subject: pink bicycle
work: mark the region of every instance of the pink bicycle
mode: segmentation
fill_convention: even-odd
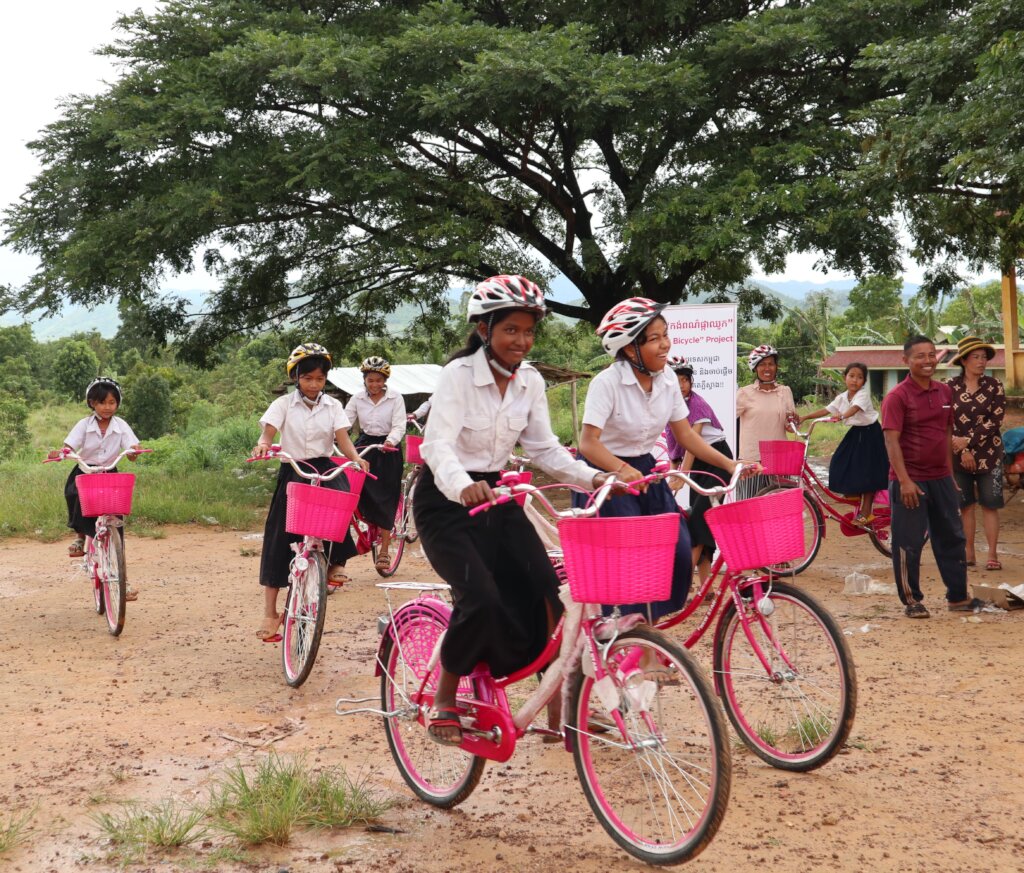
[[[43,463],[58,462],[67,459],[74,460],[85,474],[75,479],[83,516],[96,518],[95,536],[86,538],[82,569],[92,581],[96,613],[105,616],[109,633],[116,637],[122,632],[126,616],[127,572],[124,548],[123,519],[130,514],[135,480],[134,473],[108,473],[128,454],[149,453],[150,449],[126,449],[109,466],[90,466],[76,453],[64,447],[57,458],[47,459]]]
[[[690,654],[634,615],[622,616],[615,605],[665,597],[671,585],[671,563],[679,531],[677,514],[629,519],[593,517],[614,485],[614,476],[596,492],[588,509],[558,512],[537,487],[521,482],[519,473],[506,473],[497,491],[500,502],[530,498],[557,520],[565,552],[566,610],[543,653],[532,664],[507,677],[494,677],[484,664],[461,680],[458,695],[464,741],[457,749],[432,743],[425,728],[437,681],[440,646],[452,610],[440,595],[448,586],[381,582],[389,600],[375,670],[381,678],[380,707],[345,708],[372,699],[339,699],[338,714],[373,713],[382,716],[389,749],[404,780],[422,800],[449,809],[467,798],[479,782],[486,760],[507,761],[524,735],[539,734],[561,739],[574,756],[577,775],[593,812],[612,839],[631,855],[650,864],[673,865],[692,859],[712,841],[726,811],[731,779],[731,759],[724,722],[710,686]],[[558,692],[562,694],[563,731],[532,726],[535,717]],[[545,669],[537,690],[513,713],[506,688]],[[417,591],[417,597],[394,610],[389,595]],[[612,605],[610,615],[602,615],[599,603]]]
[[[340,463],[335,469],[322,474],[305,462],[296,460],[273,444],[263,458],[249,457],[248,462],[260,460],[279,460],[289,464],[298,475],[312,484],[289,482],[287,486],[286,532],[303,536],[303,540],[292,545],[295,556],[289,564],[288,593],[284,612],[282,634],[282,667],[287,685],[298,688],[306,681],[313,667],[321,639],[326,615],[327,583],[327,564],[323,549],[323,540],[338,541],[343,538],[358,499],[358,493],[339,491],[318,486],[358,467],[351,462]],[[310,468],[310,473],[300,464]]]
[[[817,423],[832,419],[816,419],[811,421],[805,433],[800,431],[794,423],[790,425],[791,430],[800,438],[800,442],[784,440],[760,442],[760,449],[766,474],[776,477],[776,481],[758,492],[762,495],[802,486],[804,501],[805,551],[791,562],[765,568],[780,574],[793,575],[803,572],[815,559],[826,531],[825,520],[829,518],[839,523],[841,532],[847,537],[866,536],[880,553],[891,558],[892,554],[890,530],[891,514],[887,491],[882,490],[875,494],[871,511],[872,519],[868,526],[853,525],[859,502],[859,498],[848,498],[830,490],[807,461],[810,436]]]

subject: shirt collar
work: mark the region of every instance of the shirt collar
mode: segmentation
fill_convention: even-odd
[[[934,379],[929,379],[929,384],[927,388],[920,387],[916,381],[908,374],[904,381],[907,385],[918,393],[925,393],[938,389],[940,383]]]
[[[291,392],[291,406],[305,406],[310,409],[314,410],[320,407],[326,395],[321,393],[316,403],[313,407],[309,407],[304,404],[302,393],[298,388]]]
[[[91,431],[97,433],[101,433],[99,426],[99,416],[94,412],[90,417],[87,426],[87,431]],[[112,428],[115,432],[121,429],[116,416],[112,416],[108,425],[108,430],[109,432]]]
[[[496,385],[493,371],[487,358],[485,349],[481,347],[475,352],[471,358],[473,370],[474,386],[483,387],[490,384]],[[525,383],[521,377],[524,368],[530,368],[529,362],[523,361],[517,373],[516,377],[509,379],[508,388],[520,392],[526,389]]]

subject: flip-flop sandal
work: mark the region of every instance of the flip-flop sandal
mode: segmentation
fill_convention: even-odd
[[[266,643],[274,643],[282,641],[282,637],[279,631],[282,621],[282,616],[275,619],[265,617],[262,622],[258,631],[256,632],[257,638]]]
[[[85,553],[84,550],[84,539],[75,539],[68,547],[68,556],[71,558],[83,557]]]
[[[455,708],[431,709],[428,718],[427,733],[429,738],[438,745],[457,747],[461,745],[462,739],[462,727],[459,710]],[[434,732],[442,728],[457,728],[459,733],[457,738],[448,738]]]
[[[389,569],[391,562],[391,558],[389,553],[382,553],[378,555],[375,564],[375,568],[380,569]]]
[[[336,590],[351,582],[351,578],[345,571],[343,567],[336,565],[328,572],[327,583],[329,590]]]
[[[1002,570],[1002,565],[1000,561],[993,559],[987,562],[985,569],[988,571],[997,571]]]
[[[135,589],[130,587],[126,587],[125,598],[125,602],[135,602],[138,598],[138,591]]]

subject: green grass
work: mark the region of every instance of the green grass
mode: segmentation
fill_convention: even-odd
[[[90,816],[108,838],[111,846],[111,854],[123,862],[132,863],[143,859],[149,851],[181,848],[194,843],[207,835],[208,827],[204,823],[205,813],[203,809],[187,806],[169,799],[153,804],[123,803],[115,812],[96,812]]]
[[[0,856],[24,842],[26,837],[26,829],[34,813],[34,808],[19,815],[12,813],[0,814]]]
[[[276,473],[276,464],[246,465],[244,461],[258,434],[257,423],[241,419],[226,419],[215,425],[197,429],[184,436],[172,435],[144,443],[155,451],[134,462],[123,461],[119,470],[136,474],[137,479],[129,530],[133,535],[161,537],[161,525],[194,523],[244,529],[259,523],[265,516]],[[29,420],[31,442],[16,457],[0,460],[0,473],[6,485],[0,492],[0,536],[33,536],[50,541],[66,535],[66,507],[62,491],[72,463],[41,464],[47,450],[62,445],[65,435],[84,412],[79,406],[70,404],[33,411]]]
[[[294,830],[301,828],[328,828],[349,826],[357,822],[369,822],[379,817],[391,804],[369,790],[363,782],[353,782],[343,770],[330,769],[315,773],[307,767],[303,758],[287,760],[272,754],[258,764],[255,772],[249,773],[239,764],[227,771],[211,793],[210,812],[213,826],[229,834],[244,846],[265,843],[284,845],[288,843]]]

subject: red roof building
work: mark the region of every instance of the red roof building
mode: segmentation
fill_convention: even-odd
[[[908,371],[903,360],[903,347],[894,345],[874,346],[840,346],[820,364],[822,369],[838,371],[840,375],[848,364],[856,362],[865,364],[869,371],[869,383],[872,395],[882,397],[907,375]],[[950,362],[956,354],[956,345],[937,344],[939,359],[936,378],[944,380],[960,373],[960,367]],[[993,344],[995,355],[985,373],[1001,380],[1005,380],[1005,354],[1003,345]]]

